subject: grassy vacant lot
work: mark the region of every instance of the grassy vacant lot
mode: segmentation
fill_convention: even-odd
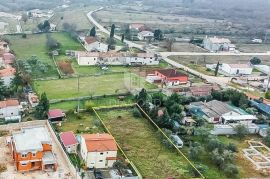
[[[171,59],[176,61],[182,64],[188,64],[192,63],[200,65],[211,64],[215,64],[219,61],[222,63],[248,63],[253,56],[221,56],[217,55],[213,56],[201,55],[203,56],[170,56]],[[270,65],[269,57],[267,56],[258,56],[262,61],[263,64]]]
[[[79,94],[78,91],[78,78],[61,79],[57,80],[35,81],[34,84],[35,89],[39,94],[45,91],[49,99],[58,99],[71,98],[81,96],[91,96],[111,94],[115,94],[128,92],[127,88],[131,87],[132,88],[140,88],[144,87],[147,89],[151,89],[157,86],[146,83],[143,78],[131,73],[131,76],[121,73],[117,73],[115,74],[111,74],[96,76],[80,77],[79,82]]]
[[[240,50],[238,51],[245,52],[265,52],[270,51],[270,44],[236,44],[236,47]]]
[[[98,111],[105,124],[111,132],[131,161],[133,161],[136,166],[145,179],[163,179],[169,176],[173,176],[178,179],[183,178],[191,178],[188,174],[186,169],[188,164],[184,158],[171,150],[167,148],[161,143],[162,139],[158,133],[150,124],[146,119],[142,118],[133,118],[131,107],[126,109],[121,109],[106,111]]]
[[[180,42],[176,42],[173,44],[172,51],[177,52],[205,52],[205,50],[195,45],[190,43]]]
[[[96,107],[103,106],[121,105],[125,104],[129,104],[133,103],[133,97],[131,96],[126,96],[124,100],[122,101],[121,101],[115,96],[111,97],[104,97],[96,99],[88,100],[81,100],[80,103],[80,109],[85,109],[85,104],[87,104],[89,103]],[[58,103],[50,104],[50,108],[67,110],[74,109],[75,109],[78,104],[78,101],[70,101],[66,102],[62,102]]]
[[[116,23],[117,25],[122,24],[138,22],[147,24],[149,26],[155,28],[160,28],[165,30],[171,29],[182,30],[187,26],[191,27],[189,28],[196,27],[200,27],[215,28],[218,26],[223,26],[222,21],[202,18],[196,18],[185,16],[178,15],[168,14],[168,8],[166,11],[162,12],[158,11],[158,13],[152,12],[146,12],[146,11],[142,9],[137,11],[138,10],[133,10],[132,11],[130,7],[126,7],[120,6],[116,8],[106,9],[95,13],[96,17],[105,25],[111,25],[112,23]]]
[[[87,17],[86,15],[89,11],[99,8],[95,6],[89,6],[87,7],[71,7],[64,10],[58,11],[56,11],[54,16],[50,19],[50,22],[56,25],[58,30],[63,30],[63,24],[66,23],[72,24],[76,25],[76,29],[79,30],[89,30],[92,26]]]

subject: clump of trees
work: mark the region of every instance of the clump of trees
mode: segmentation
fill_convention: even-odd
[[[37,26],[40,31],[43,32],[49,32],[50,30],[50,22],[47,20],[46,20],[42,23],[38,24],[38,26]]]
[[[47,38],[46,45],[49,50],[55,50],[59,48],[60,47],[60,43],[56,40],[53,38],[52,38],[51,34],[46,34],[46,40]]]
[[[70,35],[72,39],[77,40],[78,39],[78,35],[76,31],[77,27],[76,24],[63,23],[63,28],[65,32],[69,33],[69,35]]]
[[[39,103],[35,108],[35,117],[37,117],[39,119],[45,119],[49,110],[49,105],[50,107],[49,101],[46,95],[46,93],[42,93],[40,99]]]
[[[261,59],[257,57],[253,57],[250,61],[251,64],[254,65],[259,65],[261,63]]]
[[[91,28],[89,32],[89,36],[95,37],[96,35],[96,30],[94,26],[93,28]]]

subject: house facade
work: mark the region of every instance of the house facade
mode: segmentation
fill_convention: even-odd
[[[15,68],[9,67],[1,70],[0,71],[0,77],[3,81],[5,86],[8,87],[10,86],[12,81],[15,76],[16,71]]]
[[[140,53],[134,54],[122,52],[77,52],[76,54],[77,58],[77,61],[79,65],[87,66],[102,65],[158,65],[159,61],[158,57],[154,54],[150,53]]]
[[[137,36],[139,40],[143,41],[144,40],[152,39],[154,37],[154,33],[150,31],[143,31],[139,32]]]
[[[56,171],[57,167],[56,159],[52,151],[52,141],[49,134],[48,130],[44,127],[30,127],[26,128],[22,128],[20,132],[13,133],[9,144],[12,152],[12,156],[14,160],[17,171],[21,172],[25,172],[33,170]]]
[[[84,41],[84,45],[85,49],[89,52],[107,52],[108,50],[108,45],[104,43],[100,42],[94,37],[86,36],[88,37],[85,37]]]
[[[235,51],[235,47],[236,48],[234,44],[232,44],[230,40],[226,38],[210,37],[208,37],[206,36],[203,41],[203,47],[211,52],[226,51]]]
[[[251,75],[253,70],[253,68],[248,64],[229,64],[223,63],[221,66],[221,67],[220,71],[221,70],[226,73],[230,75]]]
[[[80,152],[82,157],[85,162],[87,167],[90,168],[109,168],[113,166],[113,164],[117,159],[117,146],[113,136],[103,133],[105,134],[85,134],[81,136],[81,143]]]
[[[74,133],[71,131],[67,131],[69,132],[64,132],[60,133],[60,139],[65,148],[68,153],[77,153],[77,150],[78,142],[76,138]]]
[[[167,84],[165,85],[173,86],[183,84],[187,84],[188,82],[188,75],[187,75],[183,73],[181,73],[174,69],[166,69],[162,70],[156,70],[155,73],[156,76],[161,78],[163,80],[161,81]]]
[[[9,100],[1,101],[0,102],[0,118],[7,120],[12,120],[12,118],[15,118],[20,120],[21,119],[21,115],[22,107],[19,103],[19,101],[15,99],[7,99]]]

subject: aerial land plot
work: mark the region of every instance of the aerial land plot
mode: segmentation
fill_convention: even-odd
[[[236,44],[236,47],[240,50],[238,51],[250,53],[252,52],[255,53],[255,52],[257,53],[261,53],[270,51],[270,44]]]
[[[58,11],[56,11],[53,17],[49,20],[50,22],[56,25],[57,30],[63,30],[63,25],[64,23],[73,24],[76,26],[76,30],[87,30],[91,29],[92,26],[87,17],[86,15],[89,11],[99,8],[94,6],[89,6],[87,7],[71,7],[64,10]]]
[[[78,90],[78,78],[61,79],[57,80],[35,81],[34,83],[34,87],[37,93],[41,94],[42,92],[46,92],[49,99],[61,99],[78,97],[87,96],[91,96],[115,94],[119,94],[128,92],[128,89],[133,88],[141,88],[145,87],[147,89],[151,89],[156,87],[156,86],[145,82],[144,78],[139,77],[135,74],[114,73],[112,74],[100,75],[84,77],[79,77],[79,93]]]
[[[187,168],[189,164],[185,159],[173,150],[166,148],[162,142],[160,135],[157,131],[146,119],[142,118],[137,118],[133,117],[132,112],[132,108],[124,108],[126,109],[103,110],[97,111],[103,121],[124,151],[129,159],[133,162],[140,172],[144,178],[149,179],[160,179],[166,178],[169,176],[173,176],[178,179],[185,178],[191,178],[188,174]]]

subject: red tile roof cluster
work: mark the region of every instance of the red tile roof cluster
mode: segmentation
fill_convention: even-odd
[[[113,151],[117,151],[117,147],[116,143],[114,139],[111,135],[105,133],[103,134],[85,134],[81,136],[85,139],[85,140],[88,152],[98,152]]]
[[[91,36],[87,36],[86,38],[85,36],[85,41],[87,44],[91,44],[97,41],[97,39],[96,38]]]
[[[65,147],[69,147],[68,146],[79,144],[78,143],[74,134],[72,131],[67,131],[69,132],[64,132],[60,133],[60,138]]]
[[[51,119],[53,118],[64,117],[65,115],[62,110],[58,109],[51,109],[53,110],[49,110],[48,114],[48,118]]]
[[[16,71],[15,68],[9,67],[10,68],[6,68],[2,70],[0,70],[0,77],[5,77],[14,75]]]
[[[164,69],[160,70],[157,70],[157,72],[167,77],[167,78],[180,77],[187,76],[187,75],[178,71],[174,69]]]
[[[0,108],[3,108],[13,106],[19,106],[19,101],[15,99],[7,99],[9,100],[1,101],[0,102]]]
[[[130,24],[129,27],[131,29],[139,29],[145,26],[145,24],[141,23],[132,23],[134,24]]]
[[[15,59],[15,56],[11,53],[4,53],[3,55],[3,59],[5,63],[6,64],[10,64],[14,63]]]

